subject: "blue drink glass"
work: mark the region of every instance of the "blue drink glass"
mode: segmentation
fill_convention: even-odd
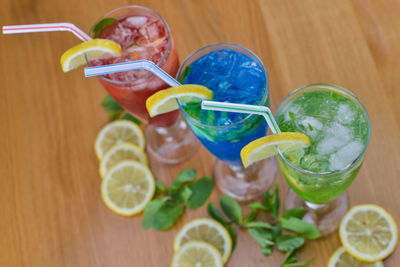
[[[254,115],[220,112],[201,110],[199,103],[190,103],[180,108],[184,117],[195,135],[201,142],[217,159],[214,169],[214,177],[221,191],[239,200],[249,200],[260,196],[273,182],[276,171],[276,165],[273,159],[264,160],[245,169],[241,163],[240,154],[241,149],[250,142],[267,134],[267,125],[263,117]],[[201,84],[214,91],[214,100],[228,102],[269,106],[269,91],[267,74],[263,65],[256,55],[247,49],[237,45],[229,44],[215,44],[203,48],[190,55],[183,63],[178,71],[177,79],[186,84]]]

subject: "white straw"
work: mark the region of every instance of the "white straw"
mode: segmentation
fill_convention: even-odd
[[[49,23],[45,24],[37,24],[19,25],[7,26],[3,26],[3,34],[29,33],[38,32],[42,32],[63,31],[67,31],[71,32],[83,41],[88,41],[92,39],[91,37],[74,25],[70,23]]]
[[[157,76],[165,82],[171,86],[177,86],[181,85],[180,83],[159,67],[154,63],[150,61],[146,60],[137,60],[139,61],[128,62],[108,65],[92,67],[87,67],[84,69],[85,77],[98,76],[110,73],[121,72],[125,71],[143,69],[147,70],[151,72]]]
[[[202,100],[201,108],[206,110],[221,111],[240,113],[245,113],[259,115],[264,116],[273,134],[281,132],[273,116],[271,111],[268,107],[262,106],[251,105],[221,102],[214,101]]]

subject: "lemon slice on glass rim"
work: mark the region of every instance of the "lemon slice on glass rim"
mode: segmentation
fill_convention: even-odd
[[[167,89],[161,90],[150,96],[146,101],[146,107],[148,112],[151,117],[178,109],[180,109],[176,99],[179,99],[180,104],[185,104],[191,102],[199,102],[203,99],[213,99],[213,91],[204,86],[191,84],[182,85],[173,87]]]
[[[311,143],[309,137],[301,133],[295,132],[283,132],[259,138],[251,142],[241,149],[241,157],[243,165],[247,167],[256,162],[267,158],[276,155],[278,152],[277,147],[283,153],[293,151],[301,148],[308,147]]]
[[[79,44],[65,51],[61,57],[60,61],[63,72],[67,72],[78,67],[87,63],[86,59],[90,61],[99,58],[110,55],[111,56],[117,56],[121,55],[121,48],[119,44],[111,40],[103,39],[94,39]]]
[[[368,204],[355,206],[350,209],[342,219],[339,230],[339,235],[344,247],[348,253],[357,259],[368,262],[375,262],[383,259],[390,255],[394,250],[398,240],[398,231],[397,226],[391,215],[382,208],[376,205]]]

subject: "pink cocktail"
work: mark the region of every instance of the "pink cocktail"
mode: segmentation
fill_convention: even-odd
[[[174,111],[151,118],[148,113],[145,106],[146,99],[156,92],[169,86],[155,75],[145,70],[133,70],[129,71],[108,74],[98,77],[101,83],[109,93],[122,107],[148,124],[145,134],[148,152],[158,160],[167,163],[178,163],[188,158],[197,150],[198,142],[184,121],[179,118],[179,111]],[[109,39],[119,43],[122,49],[122,55],[118,57],[108,57],[91,61],[88,65],[95,66],[106,65],[146,59],[153,62],[174,78],[179,68],[179,62],[174,42],[166,22],[158,13],[151,9],[139,6],[128,6],[116,9],[106,14],[103,18],[112,18],[117,20],[100,31],[98,38]],[[94,32],[91,32],[92,37],[96,37]]]

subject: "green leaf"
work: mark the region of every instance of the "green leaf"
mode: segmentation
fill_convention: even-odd
[[[250,204],[247,206],[253,209],[255,209],[264,210],[264,211],[268,209],[265,207],[265,206],[258,202],[255,202]]]
[[[114,23],[118,19],[107,17],[109,18],[104,18],[99,21],[95,24],[93,28],[94,38],[98,38],[100,34],[105,28]]]
[[[125,113],[121,118],[121,119],[126,120],[128,120],[137,124],[138,125],[142,124],[141,123],[141,121],[135,117],[133,116],[129,113]]]
[[[243,221],[242,214],[242,210],[239,204],[232,198],[228,196],[222,196],[220,199],[220,204],[221,208],[224,213],[230,220],[239,225],[242,225],[242,219]]]
[[[143,228],[148,229],[148,228],[152,228],[154,223],[154,219],[155,215],[161,207],[165,204],[166,200],[167,199],[163,199],[159,198],[153,200],[147,204],[144,210],[144,214],[142,224]]]
[[[256,227],[260,228],[271,229],[272,227],[269,223],[263,222],[250,222],[244,225],[244,226],[248,228],[252,228]]]
[[[237,242],[237,235],[235,230],[233,226],[231,225],[227,225],[226,228],[231,238],[232,242],[232,252],[233,252],[236,246]]]
[[[212,202],[209,202],[207,206],[207,211],[210,216],[211,217],[215,220],[221,223],[222,225],[227,226],[228,224],[228,223],[222,214]]]
[[[106,95],[102,101],[101,103],[102,107],[106,109],[108,111],[123,111],[123,109],[110,95]]]
[[[290,217],[294,217],[300,219],[302,219],[306,211],[304,208],[298,207],[296,207],[285,211],[282,217],[289,219]]]
[[[278,249],[282,251],[287,251],[296,249],[302,246],[303,245],[305,240],[304,237],[299,236],[281,235],[277,238],[277,240],[276,241]]]
[[[156,194],[159,194],[164,193],[165,189],[166,189],[165,184],[161,181],[157,180],[155,181],[156,189]]]
[[[272,254],[272,250],[271,246],[264,246],[266,247],[262,247],[261,251],[264,256],[270,256]]]
[[[274,193],[272,199],[272,207],[271,211],[272,215],[275,219],[278,217],[280,209],[280,203],[279,192],[279,188],[278,184],[276,184]]]
[[[257,242],[261,247],[265,247],[271,245],[275,244],[274,243],[272,240],[272,237],[270,232],[262,228],[250,228],[247,232],[251,235],[255,242]]]
[[[274,194],[273,191],[269,190],[267,190],[264,194],[265,206],[264,204],[265,210],[272,210],[272,202],[271,198],[273,195]]]
[[[278,225],[273,225],[270,232],[271,232],[272,238],[273,241],[276,242],[276,240],[280,235],[281,237],[282,231],[282,230],[280,226]]]
[[[192,69],[192,68],[193,67],[189,66],[187,67],[186,67],[182,74],[180,81],[181,84],[184,84],[186,79],[186,78]]]
[[[282,217],[281,219],[280,217],[280,223],[283,228],[289,231],[290,231],[301,234],[305,237],[309,239],[316,239],[321,236],[318,230],[314,225],[297,218],[293,217],[287,219],[287,218]]]
[[[316,259],[312,258],[311,259],[304,261],[299,262],[295,262],[291,263],[283,264],[284,267],[299,266],[303,266],[307,265],[311,263]]]
[[[180,190],[179,194],[180,192],[180,198],[183,203],[186,204],[188,203],[188,201],[192,195],[193,193],[191,189],[187,186],[185,186]]]
[[[196,170],[194,169],[188,169],[181,171],[178,176],[173,183],[170,188],[170,189],[172,192],[176,192],[184,183],[189,182],[194,180],[196,176]]]
[[[293,259],[296,260],[296,257],[294,255],[295,250],[289,250],[286,254],[282,263],[282,266],[285,266],[283,265],[289,263],[293,262]]]
[[[258,213],[258,210],[257,209],[253,209],[247,217],[246,216],[243,222],[244,226],[245,225],[253,221],[256,217]]]
[[[108,115],[111,117],[111,121],[115,121],[115,120],[119,119],[120,116],[122,112],[120,111],[107,111]]]
[[[167,202],[159,208],[154,215],[153,226],[155,229],[160,230],[165,230],[172,226],[177,220],[181,215],[183,213],[184,209],[182,206],[173,204]]]
[[[209,177],[204,177],[199,179],[190,185],[189,186],[192,192],[191,196],[188,200],[187,205],[190,209],[194,209],[198,208],[204,204],[206,202],[210,195],[212,191],[213,187],[213,178]]]

